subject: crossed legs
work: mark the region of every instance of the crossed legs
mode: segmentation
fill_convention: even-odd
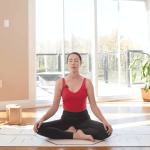
[[[92,140],[90,141],[95,142],[94,137],[93,139],[92,135],[88,135],[84,134],[82,130],[78,129],[76,132],[76,129],[73,127],[75,126],[71,126],[70,128],[69,126],[69,129],[64,131],[69,132],[73,132],[73,139],[83,139]]]
[[[86,120],[71,122],[73,121],[68,121],[61,119],[57,120],[56,120],[48,122],[44,122],[39,128],[37,133],[43,136],[44,136],[55,139],[85,139],[90,140],[94,142],[94,139],[97,139],[102,140],[110,136],[105,132],[107,132],[104,128],[103,123],[94,120],[88,119],[84,119]],[[77,131],[75,130],[78,129]]]

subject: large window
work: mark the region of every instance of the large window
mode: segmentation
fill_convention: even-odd
[[[91,81],[98,82],[98,88],[94,87],[94,90],[97,91],[99,98],[105,99],[105,97],[110,96],[110,101],[112,96],[127,95],[140,94],[140,88],[144,82],[140,80],[140,72],[137,73],[137,80],[132,84],[132,77],[136,68],[132,68],[132,70],[128,70],[129,65],[139,52],[148,52],[148,30],[147,1],[141,0],[68,0],[36,0],[36,74],[37,100],[39,103],[44,102],[52,102],[54,94],[54,88],[56,81],[64,76],[66,77],[69,73],[67,62],[67,55],[72,52],[77,52],[81,54],[82,58],[82,65],[79,71],[82,76],[90,79]],[[93,73],[92,64],[94,60],[95,52],[98,62],[96,67],[97,71]],[[98,77],[98,81],[93,80],[94,73]],[[97,36],[97,42],[93,40],[95,32]],[[94,26],[94,18],[96,18],[97,26]],[[96,15],[94,12],[94,4],[96,4]],[[97,51],[92,49],[93,45],[96,46]],[[93,44],[97,43],[97,45]]]
[[[133,0],[135,1],[120,1],[120,41],[121,46],[120,49],[123,50],[129,49],[130,50],[142,50],[147,51],[148,35],[148,24],[147,20],[148,18],[147,14],[146,3],[147,1],[137,1]]]
[[[134,72],[135,74],[136,69],[139,65],[139,60],[137,64],[130,71],[128,75],[129,76],[127,79],[126,72],[127,72],[125,66],[127,60],[130,64],[132,62],[139,52],[140,51],[147,52],[148,48],[148,24],[147,5],[147,1],[143,0],[135,1],[137,0],[131,1],[120,1],[120,50],[123,51],[130,50],[127,52],[121,53],[121,64],[120,62],[121,68],[121,77],[122,83],[125,83],[130,82],[127,84],[132,85],[138,86],[142,83],[144,83],[144,78],[141,82],[141,71],[137,71],[137,76],[135,81],[133,85],[132,80],[132,79]]]
[[[92,50],[91,52],[92,42],[92,36],[93,32],[92,27],[92,5],[92,1],[90,0],[64,0],[64,3],[65,29],[65,68],[68,72],[67,57],[68,53],[73,52],[77,52],[81,54],[82,60],[82,64],[79,71],[81,75],[90,79],[92,79],[91,70],[92,72],[91,64],[90,66],[92,59],[91,61]]]
[[[62,42],[62,35],[63,31],[62,24],[62,13],[63,9],[62,0],[36,0],[36,77],[37,103],[49,102],[53,103],[52,102],[51,98],[53,98],[54,92],[54,86],[56,81],[60,78],[62,78],[61,66],[61,62]]]
[[[97,3],[97,22],[98,46],[98,79],[104,80],[108,80],[108,79],[115,82],[118,82],[118,72],[117,67],[118,62],[117,58],[118,50],[118,1],[105,0],[98,0]]]
[[[98,30],[97,28],[98,34],[98,77],[99,81],[98,87],[98,91],[99,96],[127,95],[131,94],[135,94],[141,92],[139,87],[145,82],[140,80],[140,72],[141,71],[137,72],[137,76],[136,81],[132,84],[132,78],[136,68],[132,68],[129,72],[128,68],[130,64],[137,55],[138,53],[143,51],[147,51],[147,45],[148,35],[147,28],[148,30],[147,14],[146,1],[140,1],[132,0],[134,1],[127,0],[129,1],[123,0],[118,1],[110,0],[97,0],[97,14]],[[136,88],[130,88],[134,86]]]

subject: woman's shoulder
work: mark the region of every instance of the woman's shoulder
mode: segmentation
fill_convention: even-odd
[[[56,87],[60,87],[58,88],[62,91],[63,78],[59,79],[58,79],[55,84],[55,87],[57,83],[58,86]]]

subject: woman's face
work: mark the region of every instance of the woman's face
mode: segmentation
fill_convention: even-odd
[[[79,56],[75,54],[71,54],[70,56],[69,54],[68,61],[68,66],[70,70],[74,71],[79,69],[82,63],[80,61]]]

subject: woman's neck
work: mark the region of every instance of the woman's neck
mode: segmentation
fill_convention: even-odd
[[[81,78],[80,74],[72,74],[70,73],[67,77],[68,79],[73,80]]]

